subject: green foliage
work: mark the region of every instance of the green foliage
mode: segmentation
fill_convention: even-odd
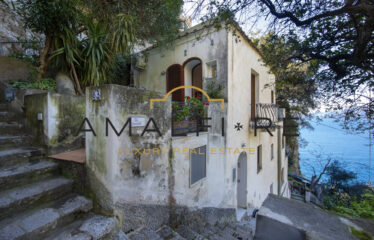
[[[374,220],[374,195],[373,190],[368,190],[358,197],[354,196],[352,197],[346,194],[339,193],[335,193],[335,194],[328,197],[324,202],[328,201],[331,203],[327,205],[328,209],[333,210],[339,213],[350,216],[365,218],[369,219]]]
[[[264,17],[269,24],[267,29],[274,29],[276,37],[283,40],[285,47],[274,48],[274,61],[285,56],[295,63],[300,63],[306,66],[313,66],[316,70],[310,79],[318,89],[323,102],[331,110],[338,110],[342,114],[335,114],[336,119],[343,120],[346,128],[356,131],[364,131],[372,128],[367,119],[374,120],[374,114],[373,95],[367,94],[374,91],[374,83],[373,79],[374,67],[374,18],[373,1],[347,1],[337,0],[315,1],[265,0],[229,0],[225,1],[213,0],[203,0],[198,2],[196,11],[201,12],[206,15],[205,19],[217,18],[221,20],[231,20],[236,17],[243,26],[253,26],[258,21],[262,22]],[[284,50],[289,53],[283,55]],[[306,90],[310,87],[307,83]]]
[[[7,56],[9,57],[22,60],[23,61],[30,64],[35,65],[37,64],[37,59],[36,59],[32,56],[30,56],[26,54],[18,52],[10,54]]]
[[[104,24],[90,22],[87,26],[88,30],[88,37],[83,40],[83,50],[82,52],[84,60],[83,65],[82,80],[85,85],[93,85],[97,86],[108,82],[107,74],[110,67],[111,57],[112,54],[107,36],[107,26]]]
[[[27,82],[17,81],[9,83],[15,88],[28,89],[39,89],[44,90],[55,91],[56,89],[56,83],[54,79],[48,78],[42,78],[44,79],[39,79],[35,81],[31,82]]]
[[[219,84],[217,85],[212,82],[208,84],[207,85],[207,94],[208,94],[210,98],[216,99],[220,99],[224,98],[223,91],[222,93],[223,87],[223,86]]]
[[[135,37],[137,40],[160,44],[164,44],[174,39],[181,25],[179,17],[180,16],[183,3],[183,0],[150,0],[128,1],[113,0],[113,1],[98,0],[88,1],[88,5],[94,15],[94,17],[101,21],[108,22],[113,22],[113,16],[120,14],[124,14],[130,18],[134,19],[133,26]]]
[[[82,44],[78,39],[76,34],[74,33],[72,29],[68,28],[64,28],[60,35],[55,38],[55,50],[51,56],[55,60],[55,64],[59,66],[66,71],[70,68],[70,62],[76,65],[80,65],[81,59]]]
[[[116,16],[114,23],[111,28],[110,32],[111,50],[116,53],[124,55],[129,53],[132,46],[135,40],[135,38],[134,19],[130,16],[124,15],[126,14],[121,13]]]
[[[358,230],[352,227],[350,227],[350,229],[353,235],[357,237],[358,239],[363,240],[372,240],[374,239],[372,235],[369,233],[364,231]]]
[[[340,162],[339,162],[335,160],[327,167],[326,174],[328,177],[328,183],[327,181],[328,186],[338,190],[343,190],[347,191],[349,187],[349,183],[356,178],[356,174],[354,172],[344,169]]]
[[[79,13],[77,8],[78,0],[52,0],[54,1],[46,0],[16,0],[15,3],[17,13],[21,16],[26,28],[30,29],[37,33],[41,33],[47,35],[55,35],[61,32],[66,28],[76,23]]]
[[[210,104],[208,103],[203,102],[200,98],[196,97],[185,97],[186,101],[183,105],[177,102],[173,102],[172,105],[172,109],[174,117],[175,115],[175,120],[178,121],[201,118],[205,117],[206,113],[205,114],[208,105]]]
[[[126,58],[119,54],[116,54],[116,55],[112,62],[110,71],[110,77],[111,83],[115,84],[124,85],[126,86],[130,84],[130,78],[131,64],[131,58],[129,57]]]

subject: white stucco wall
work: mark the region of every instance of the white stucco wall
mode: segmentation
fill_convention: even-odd
[[[258,96],[256,96],[258,103],[271,103],[271,92],[274,86],[272,86],[274,79],[267,69],[260,60],[261,57],[255,50],[243,37],[240,33],[236,32],[236,37],[231,31],[228,37],[228,110],[228,131],[227,142],[229,146],[245,146],[255,150],[254,154],[248,155],[247,164],[248,171],[247,180],[247,199],[249,206],[259,207],[265,199],[269,193],[271,184],[273,184],[273,193],[277,194],[278,185],[277,172],[278,167],[277,162],[277,131],[273,132],[274,136],[272,137],[266,132],[258,131],[256,138],[252,129],[249,127],[250,113],[251,73],[255,73],[258,80]],[[227,157],[229,167],[226,176],[229,179],[233,168],[237,168],[237,158]],[[262,170],[257,173],[257,147],[262,144]],[[234,126],[238,121],[245,127],[240,132],[234,131]],[[274,144],[274,160],[270,159],[271,154],[270,152],[271,144]],[[231,201],[232,206],[236,206],[236,196]],[[236,191],[235,182],[228,186]],[[264,87],[267,83],[271,87]],[[239,36],[240,41],[236,41]]]
[[[188,60],[192,58],[199,58],[202,62],[202,71],[203,79],[209,76],[206,63],[216,60],[217,62],[217,77],[214,81],[221,84],[226,85],[227,77],[227,32],[224,28],[218,31],[213,29],[208,30],[203,30],[193,31],[187,35],[181,38],[176,40],[173,46],[157,48],[146,52],[147,60],[146,68],[143,70],[136,71],[134,75],[134,81],[135,85],[151,90],[166,93],[166,71],[168,67],[174,64],[178,64],[183,65]],[[185,73],[185,81],[185,85],[191,81],[189,74],[191,73]],[[188,88],[185,92],[187,97],[191,92]],[[187,72],[189,66],[186,66],[185,72]]]

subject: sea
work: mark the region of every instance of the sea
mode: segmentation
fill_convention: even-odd
[[[302,174],[307,178],[310,179],[313,174],[313,167],[318,174],[322,169],[328,158],[339,161],[345,169],[352,171],[357,175],[357,182],[368,183],[369,177],[369,133],[353,134],[348,132],[341,127],[340,123],[336,122],[334,119],[325,117],[320,120],[313,119],[309,122],[315,130],[305,129],[307,128],[301,129],[299,141],[300,146],[299,150],[300,156],[300,166]],[[374,173],[373,144],[371,157],[372,161],[371,176],[372,184],[374,181]]]

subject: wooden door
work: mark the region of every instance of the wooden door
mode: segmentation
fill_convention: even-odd
[[[167,69],[166,79],[167,77],[167,92],[177,87],[185,85],[184,84],[183,69],[181,65],[177,64],[175,64],[171,66]],[[172,93],[172,101],[184,102],[184,89],[180,89]]]
[[[256,105],[255,107],[256,101],[256,82],[255,75],[253,74],[251,74],[251,120],[254,121],[255,119],[255,111]]]

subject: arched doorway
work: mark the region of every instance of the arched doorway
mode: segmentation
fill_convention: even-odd
[[[194,57],[185,61],[183,65],[184,67],[184,75],[185,85],[190,85],[195,86],[202,89],[203,88],[202,73],[202,61],[198,58]],[[186,89],[186,96],[195,97],[200,96],[198,97],[202,97],[202,93],[193,89]]]
[[[238,176],[237,177],[237,207],[240,208],[247,208],[247,156],[245,152],[242,152],[239,156],[238,160],[237,169]]]
[[[180,86],[183,86],[184,84],[183,68],[182,66],[178,64],[174,64],[169,67],[168,68],[166,72],[167,87],[166,91],[168,92],[173,89]],[[179,90],[172,93],[172,101],[184,102],[184,95],[185,97],[184,89]]]

